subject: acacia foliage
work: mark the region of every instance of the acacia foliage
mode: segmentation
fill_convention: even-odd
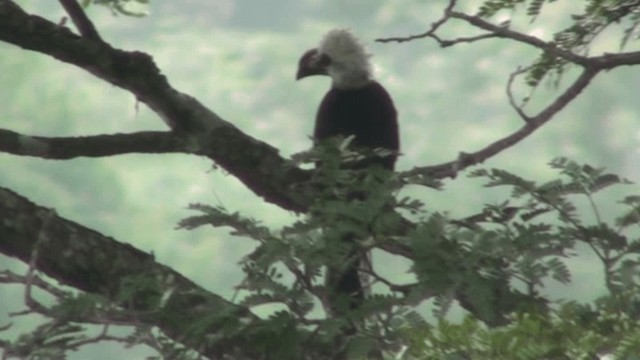
[[[606,30],[620,31],[622,35],[619,41],[620,50],[639,38],[640,14],[640,2],[633,0],[584,0],[576,3],[582,5],[582,10],[577,13],[571,14],[569,25],[553,34],[552,44],[559,49],[570,53],[584,56],[588,55],[594,42],[602,37]],[[477,15],[484,18],[491,18],[501,13],[523,10],[532,23],[544,15],[545,10],[549,4],[556,2],[556,0],[487,0],[479,7]],[[565,58],[549,51],[545,51],[529,66],[525,82],[532,87],[536,87],[543,79],[547,78],[556,83],[569,68],[574,65]],[[505,26],[509,26],[508,22]]]
[[[143,320],[155,312],[136,313],[113,304],[146,301],[147,308],[163,314],[172,288],[159,285],[155,278],[131,278],[111,300],[56,287],[32,276],[27,285],[56,295],[56,304],[46,306],[50,320],[14,339],[1,342],[10,355],[30,359],[64,359],[68,352],[100,341],[117,341],[130,346],[144,344],[156,349],[158,359],[199,359],[198,350],[231,336],[241,338],[265,359],[297,359],[366,358],[373,355],[391,359],[597,359],[597,355],[612,354],[615,359],[633,359],[640,351],[640,281],[638,274],[640,243],[640,196],[624,196],[616,208],[617,214],[603,214],[597,194],[613,186],[624,186],[628,181],[599,169],[560,158],[549,163],[559,177],[541,184],[500,169],[478,169],[469,175],[484,181],[487,187],[504,188],[505,200],[485,205],[475,214],[461,219],[453,218],[443,209],[431,209],[419,200],[398,195],[398,190],[409,184],[398,174],[390,174],[382,169],[344,170],[339,165],[354,154],[336,146],[321,146],[300,157],[303,161],[322,162],[312,182],[318,195],[310,214],[283,228],[272,229],[251,218],[215,205],[197,204],[190,206],[197,214],[182,221],[180,227],[190,229],[207,226],[232,228],[231,234],[256,241],[257,246],[240,264],[246,277],[238,286],[238,303],[250,309],[273,304],[274,310],[258,325],[246,327],[232,322],[212,334],[210,325],[226,315],[216,309],[194,323],[184,324],[183,345],[170,339]],[[353,248],[363,253],[378,248],[400,254],[409,260],[414,280],[401,282],[384,272],[385,264],[375,264],[367,271],[370,294],[359,309],[336,316],[324,311],[328,294],[322,278],[327,267],[340,268]],[[604,293],[594,300],[572,298],[573,286],[572,266],[590,254],[599,260],[593,266],[603,269],[602,283]],[[140,319],[127,336],[107,335],[108,326],[118,324],[119,319]],[[464,307],[462,321],[450,317],[453,305]],[[358,241],[350,245],[341,240],[344,233],[358,234]],[[109,319],[101,335],[89,324]],[[344,335],[346,326],[356,327],[357,332]],[[431,314],[420,310],[424,303],[431,305]]]
[[[333,358],[337,353],[360,359],[376,348],[388,357],[450,359],[591,359],[607,352],[620,359],[633,359],[640,351],[640,336],[638,332],[638,229],[640,198],[634,194],[619,201],[622,209],[614,221],[605,220],[593,195],[613,184],[622,184],[626,181],[601,170],[564,159],[554,160],[550,165],[559,172],[559,179],[541,184],[500,169],[477,170],[471,175],[486,180],[488,186],[506,188],[512,193],[505,201],[485,205],[477,214],[463,219],[452,219],[445,209],[432,209],[416,199],[396,197],[400,189],[411,182],[405,177],[376,170],[365,172],[340,170],[344,149],[328,146],[300,159],[305,162],[323,161],[323,165],[314,176],[315,201],[308,217],[282,229],[270,229],[258,221],[218,206],[195,204],[191,207],[200,214],[182,221],[181,228],[194,228],[204,225],[231,227],[234,234],[257,241],[257,248],[240,263],[246,278],[238,287],[242,294],[241,304],[251,308],[271,303],[281,306],[257,327],[241,329],[234,324],[214,335],[207,333],[210,324],[225,314],[215,312],[187,326],[184,336],[193,342],[212,343],[227,335],[240,333],[267,359]],[[151,344],[161,357],[175,359],[198,358],[197,346],[187,348],[165,337],[152,327],[140,324],[127,337],[88,336],[86,323],[105,318],[129,318],[143,315],[122,311],[105,299],[76,292],[48,289],[57,294],[58,303],[50,307],[51,321],[20,337],[1,343],[12,354],[27,358],[64,359],[66,352],[97,341],[120,341],[128,345]],[[360,235],[355,248],[363,253],[378,247],[401,255],[412,261],[413,282],[398,284],[372,268],[369,281],[375,288],[360,310],[343,317],[326,317],[322,305],[328,297],[322,281],[325,267],[340,267],[351,249],[339,240],[346,233]],[[622,45],[636,38],[638,1],[593,1],[586,1],[585,13],[573,16],[574,24],[554,36],[555,44],[567,52],[584,53],[602,30],[618,23],[626,27]],[[603,271],[605,294],[594,301],[551,298],[545,290],[551,284],[572,285],[572,270],[567,260],[578,258],[580,248],[587,248],[596,256]],[[120,301],[147,301],[161,310],[165,305],[164,291],[153,279],[133,278],[113,296]],[[561,75],[568,62],[545,51],[529,70],[529,85],[536,86],[549,74]],[[497,1],[487,1],[478,15],[488,17],[523,5],[534,20],[549,1]],[[347,323],[356,325],[359,331],[336,347],[335,340]],[[462,322],[453,321],[447,316],[456,303],[467,312]],[[425,301],[433,305],[433,317],[417,311],[416,306]],[[588,216],[578,210],[581,198],[592,208]],[[363,194],[357,201],[345,201],[353,192]],[[115,6],[126,2],[104,1]],[[31,278],[28,287],[38,284]]]
[[[633,195],[620,200],[619,215],[611,222],[602,218],[595,194],[612,185],[627,184],[626,179],[560,157],[549,164],[559,173],[557,179],[540,184],[504,170],[484,169],[473,171],[470,176],[486,180],[486,186],[509,189],[510,195],[503,201],[485,205],[477,214],[463,219],[452,219],[444,209],[430,209],[419,200],[393,196],[404,184],[398,177],[381,171],[355,172],[328,165],[320,169],[316,179],[325,193],[318,197],[311,215],[289,226],[275,230],[218,206],[192,205],[201,215],[183,220],[181,227],[194,228],[206,224],[232,227],[233,234],[257,240],[258,246],[242,263],[246,278],[239,287],[245,295],[241,303],[250,307],[267,304],[281,304],[283,309],[271,315],[274,328],[289,324],[290,337],[304,341],[308,336],[323,338],[328,342],[340,335],[345,323],[357,324],[359,332],[344,343],[344,349],[335,348],[336,354],[346,352],[352,358],[363,358],[376,348],[388,356],[409,359],[593,359],[597,354],[612,353],[619,359],[632,359],[640,349],[640,291],[638,273],[640,245],[638,226],[640,222],[640,197]],[[382,274],[384,265],[374,264],[369,275],[372,292],[361,308],[343,317],[327,317],[321,305],[326,295],[322,277],[325,266],[339,266],[350,250],[340,239],[344,233],[358,233],[362,240],[354,246],[364,252],[390,243],[408,247],[416,282],[397,284]],[[585,256],[584,248],[596,255],[603,270],[606,293],[592,302],[548,292],[546,288],[553,283],[563,285],[562,295],[572,293],[572,260]],[[463,321],[452,321],[448,315],[452,304],[459,304],[466,309]],[[303,358],[302,345],[286,347],[291,353],[279,354],[291,358]],[[425,302],[432,304],[432,316],[418,312],[416,305]],[[412,219],[398,232],[398,212]],[[354,192],[371,195],[355,200],[338,199]],[[590,211],[577,209],[585,199]]]

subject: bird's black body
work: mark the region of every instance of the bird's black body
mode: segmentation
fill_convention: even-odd
[[[326,75],[331,77],[332,85],[322,101],[317,112],[314,134],[314,140],[321,141],[335,136],[354,137],[350,145],[355,148],[363,148],[373,150],[379,148],[392,151],[392,155],[381,157],[375,157],[353,164],[345,164],[346,168],[359,169],[376,164],[393,171],[399,148],[397,113],[391,98],[382,85],[372,79],[368,55],[360,42],[349,30],[335,29],[327,33],[317,48],[306,51],[299,60],[296,79],[317,75]],[[364,298],[364,291],[359,274],[360,264],[364,255],[355,245],[355,234],[346,233],[341,239],[351,245],[341,269],[329,268],[327,272],[327,285],[330,291],[332,307],[346,294],[349,308],[354,309],[359,306]],[[350,194],[349,200],[363,199],[359,194]]]
[[[314,135],[315,140],[322,140],[339,135],[345,137],[353,135],[354,139],[351,144],[356,147],[375,149],[380,148],[397,151],[399,150],[399,140],[397,118],[397,114],[391,98],[385,89],[377,81],[370,81],[366,86],[350,89],[344,89],[332,88],[325,96],[321,103],[317,114]],[[389,170],[393,170],[395,163],[396,155],[380,158],[376,161]]]
[[[354,136],[351,145],[357,148],[383,148],[397,152],[399,148],[399,140],[397,118],[397,114],[391,98],[385,89],[377,81],[372,81],[364,86],[356,88],[346,89],[333,88],[328,91],[321,103],[317,114],[314,135],[314,140],[322,140],[337,136],[349,137]],[[364,298],[364,292],[359,273],[361,255],[355,250],[350,252],[350,256],[345,262],[345,269],[339,274],[329,274],[337,277],[327,282],[335,284],[335,292],[339,294],[348,294],[353,300],[349,302],[350,308],[356,308]],[[365,167],[380,163],[385,169],[393,170],[397,155],[393,155],[371,159],[365,162]],[[344,241],[354,241],[351,236],[347,236]]]

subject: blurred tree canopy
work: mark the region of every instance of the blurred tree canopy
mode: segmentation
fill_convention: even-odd
[[[115,125],[94,135],[64,136],[65,126],[22,124],[22,128],[0,129],[0,151],[16,161],[37,158],[22,174],[5,175],[17,187],[26,182],[46,194],[48,183],[35,176],[41,168],[61,166],[51,161],[84,158],[75,172],[57,170],[56,178],[76,178],[93,171],[68,193],[101,193],[97,188],[116,179],[93,163],[102,158],[133,153],[168,158],[172,153],[205,159],[258,197],[251,199],[291,212],[282,226],[272,226],[239,207],[194,200],[178,228],[254,240],[235,268],[242,275],[231,296],[208,288],[155,258],[153,241],[162,236],[149,217],[138,231],[152,238],[144,250],[104,234],[117,219],[85,227],[47,206],[40,205],[12,188],[0,186],[0,253],[15,260],[0,272],[3,289],[19,288],[21,309],[4,315],[11,319],[37,318],[23,329],[12,321],[0,325],[3,358],[62,359],[90,345],[115,342],[130,347],[144,345],[155,359],[558,359],[637,359],[640,352],[639,224],[640,200],[627,179],[598,166],[554,156],[542,177],[479,164],[514,152],[514,146],[553,120],[604,73],[640,64],[640,52],[631,50],[638,38],[640,2],[628,0],[554,1],[532,0],[444,1],[427,4],[406,0],[397,3],[358,1],[343,5],[360,10],[353,18],[318,1],[279,1],[250,17],[236,18],[230,8],[255,10],[253,1],[192,2],[193,22],[204,21],[203,12],[229,27],[265,27],[284,12],[322,11],[321,17],[349,18],[355,25],[375,16],[390,32],[400,30],[399,23],[421,24],[422,31],[411,35],[378,36],[377,44],[428,43],[443,48],[480,47],[500,41],[500,47],[521,46],[528,62],[516,68],[488,66],[506,79],[506,90],[498,96],[511,107],[512,123],[496,130],[487,119],[474,119],[491,134],[452,152],[412,156],[409,168],[391,174],[379,169],[345,170],[338,165],[355,154],[337,140],[300,152],[257,137],[243,125],[241,112],[225,118],[199,100],[200,94],[181,92],[153,55],[143,50],[126,50],[111,43],[88,13],[101,6],[109,9],[119,32],[128,33],[124,18],[145,16],[149,5],[146,0],[58,0],[65,17],[57,19],[27,11],[15,1],[0,0],[0,41],[77,68],[135,97],[136,114],[143,106],[153,112],[155,124],[125,131]],[[247,80],[265,93],[253,95],[240,92],[216,96],[260,108],[292,96],[288,92],[269,93],[269,76],[294,76],[289,67],[268,72],[263,55],[279,57],[279,48],[256,41],[248,47],[256,52],[224,52],[217,70],[239,73],[237,87]],[[327,267],[340,267],[351,251],[374,254],[364,272],[369,293],[361,307],[334,315],[323,279]],[[481,205],[465,204],[470,213],[459,217],[447,205],[414,195],[417,188],[428,193],[468,180],[482,181],[491,200]],[[453,97],[443,108],[464,107],[477,118],[489,114],[486,101]],[[402,139],[405,149],[420,148],[421,122],[410,122],[411,135]],[[576,274],[575,263],[598,268],[599,277],[585,285]],[[34,96],[23,96],[39,117],[75,117],[70,113],[50,115]],[[603,289],[587,299],[565,296],[574,285]],[[399,102],[422,102],[422,88],[409,89]],[[596,195],[620,187],[616,205],[606,204]],[[134,191],[153,197],[150,173]],[[105,100],[88,98],[73,101],[103,110]],[[51,98],[64,102],[61,93],[71,91],[62,78]],[[184,64],[198,63],[200,58],[184,50],[177,59]],[[345,233],[358,234],[359,241],[347,247],[341,240]],[[419,106],[408,117],[428,117],[431,109]],[[284,17],[282,28],[298,28],[296,17]],[[450,138],[472,137],[474,132],[459,128]],[[99,195],[115,205],[126,202],[126,197]],[[535,27],[560,9],[565,16],[545,21],[543,31]],[[102,212],[91,200],[79,212]],[[413,49],[413,64],[431,60]],[[404,264],[406,273],[393,275],[395,264]],[[19,82],[18,71],[6,74],[8,81]],[[230,38],[219,40],[232,48],[240,46]],[[429,16],[401,8],[429,9]],[[441,87],[447,76],[424,87]],[[526,167],[528,154],[519,154],[518,161]],[[28,64],[12,64],[27,74]],[[587,124],[593,139],[602,135]],[[382,72],[382,77],[394,84],[394,76]],[[355,201],[344,194],[366,194]],[[434,139],[436,148],[451,140]],[[307,103],[314,109],[320,93]],[[254,121],[271,132],[270,123]],[[2,117],[22,117],[9,110]],[[617,40],[615,49],[604,38]],[[585,103],[584,117],[593,112]],[[36,77],[27,85],[36,90]],[[67,206],[62,195],[58,206]]]

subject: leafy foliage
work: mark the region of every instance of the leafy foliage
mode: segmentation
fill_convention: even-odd
[[[162,357],[148,357],[149,360],[165,358],[180,360],[192,360],[197,358],[197,354],[191,349],[176,343],[165,336],[152,327],[129,320],[143,315],[114,306],[112,302],[105,298],[87,294],[74,294],[59,289],[53,291],[58,297],[57,303],[47,309],[40,308],[39,312],[51,318],[43,322],[33,330],[20,335],[12,341],[1,340],[5,357],[35,360],[59,360],[67,359],[67,354],[71,351],[75,351],[86,345],[107,341],[118,342],[127,347],[143,344],[155,348]],[[120,335],[111,334],[111,325],[121,325],[123,324],[133,325],[128,330],[128,334]],[[135,283],[141,287],[134,290],[138,293],[144,292],[145,285],[149,280],[141,280]],[[122,296],[130,296],[130,290],[125,290]],[[102,322],[106,322],[103,326],[94,325]],[[1,330],[9,330],[12,326],[8,326]],[[28,315],[27,311],[18,315]],[[37,300],[31,299],[27,302],[34,302]]]
[[[499,12],[503,10],[514,10],[517,5],[525,3],[525,0],[488,0],[483,3],[480,7],[478,11],[478,15],[484,17],[490,17],[495,15]]]
[[[243,303],[249,306],[277,302],[285,305],[296,324],[305,324],[330,340],[340,334],[340,319],[312,320],[324,298],[322,280],[323,266],[335,266],[348,250],[337,240],[346,230],[372,239],[357,245],[366,250],[392,240],[410,246],[416,283],[399,286],[373,271],[375,288],[385,285],[386,289],[371,295],[360,310],[350,317],[362,319],[360,335],[348,341],[349,357],[360,358],[373,348],[406,359],[500,359],[587,358],[609,351],[624,359],[638,351],[638,316],[640,293],[637,281],[638,247],[623,231],[638,225],[638,198],[630,195],[621,202],[631,209],[615,221],[617,225],[607,224],[599,215],[593,195],[616,184],[625,184],[629,181],[590,166],[559,158],[549,164],[560,173],[560,178],[540,184],[503,170],[476,170],[470,176],[487,180],[486,186],[508,188],[510,199],[494,204],[487,204],[478,214],[462,219],[452,219],[445,213],[427,211],[421,202],[407,198],[397,200],[392,196],[398,185],[390,178],[379,177],[376,173],[325,175],[324,171],[346,171],[335,168],[319,169],[316,186],[329,190],[316,202],[312,215],[278,231],[257,227],[254,220],[238,218],[238,214],[215,212],[209,223],[231,226],[236,234],[254,237],[261,245],[242,263],[247,277],[240,287],[250,293]],[[592,304],[566,299],[553,300],[542,295],[551,282],[570,287],[572,280],[571,260],[585,246],[597,255],[604,269],[605,286],[610,292]],[[373,225],[390,207],[408,212],[423,220],[413,223],[406,234],[389,239],[386,228]],[[428,321],[410,305],[430,300],[437,323]],[[456,302],[469,312],[461,323],[450,322],[447,313]],[[575,205],[579,198],[586,198],[597,223],[587,223],[582,209]],[[370,194],[361,201],[336,202],[336,198],[355,191]],[[340,156],[340,152],[323,149],[321,162],[334,165],[330,156]],[[373,196],[381,189],[387,189],[384,196]],[[193,217],[185,223],[198,222],[203,218]],[[206,206],[193,207],[211,213]]]
[[[549,165],[559,173],[559,178],[541,184],[501,169],[482,169],[471,172],[471,177],[484,180],[487,187],[508,189],[508,199],[484,206],[477,214],[454,220],[446,212],[430,211],[422,202],[409,198],[396,199],[397,190],[403,186],[396,175],[378,168],[354,170],[338,167],[348,149],[339,142],[323,144],[299,159],[319,165],[310,184],[318,194],[308,215],[277,231],[224,207],[196,203],[189,207],[199,213],[180,222],[179,228],[192,229],[206,225],[229,228],[232,235],[252,239],[258,245],[239,263],[246,277],[237,287],[242,296],[240,304],[250,309],[267,304],[275,308],[257,327],[230,326],[214,337],[207,331],[223,315],[215,311],[192,324],[185,324],[185,336],[206,344],[225,334],[240,334],[269,359],[396,357],[400,359],[586,359],[608,352],[620,359],[632,359],[640,350],[640,281],[638,277],[640,240],[632,238],[640,222],[638,196],[628,196],[619,203],[627,209],[611,224],[600,217],[594,195],[613,186],[629,182],[599,169],[562,158],[553,160]],[[12,342],[3,341],[13,354],[31,358],[64,358],[65,352],[90,342],[112,340],[130,344],[151,344],[165,358],[192,359],[198,352],[174,342],[143,323],[134,326],[132,334],[124,337],[89,337],[82,323],[96,317],[130,317],[129,310],[113,307],[109,300],[93,296],[64,294],[47,312],[54,320]],[[391,245],[398,247],[412,262],[413,282],[398,284],[381,273],[375,263],[364,270],[370,294],[359,308],[334,314],[330,291],[324,280],[327,269],[344,267],[347,255],[355,250],[362,253]],[[549,286],[572,286],[572,261],[581,252],[577,249],[588,249],[599,258],[607,293],[593,302],[549,298],[545,290]],[[147,301],[146,307],[163,309],[165,294],[172,289],[151,278],[129,278],[114,296],[121,303]],[[456,306],[463,307],[465,315],[461,322],[452,321],[448,313]],[[427,302],[433,310],[431,316],[417,311],[416,305]],[[585,208],[575,204],[585,198],[594,221],[586,221]],[[354,243],[343,242],[345,234],[356,234]],[[413,221],[403,220],[399,213],[411,214]],[[355,155],[360,161],[373,154]],[[345,335],[345,328],[358,330]]]
[[[553,44],[559,48],[568,52],[580,55],[588,55],[591,47],[595,40],[606,30],[612,27],[620,27],[623,34],[620,41],[620,48],[624,48],[630,41],[638,40],[640,34],[638,30],[640,23],[640,2],[633,0],[614,0],[610,1],[594,0],[585,0],[582,12],[571,15],[571,24],[553,35]],[[526,83],[532,87],[536,87],[545,77],[549,77],[557,84],[567,69],[572,64],[563,58],[545,51],[530,65],[526,78]],[[526,15],[533,21],[542,15],[546,4],[556,2],[556,0],[488,0],[481,5],[477,14],[482,17],[489,18],[505,11],[512,12],[524,7]]]

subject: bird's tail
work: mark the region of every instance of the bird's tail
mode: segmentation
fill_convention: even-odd
[[[343,262],[334,267],[329,267],[327,273],[327,281],[329,297],[329,305],[333,314],[339,316],[359,308],[365,297],[365,292],[360,274],[360,270],[363,263],[362,254],[359,249],[353,248],[346,255]],[[353,239],[350,237],[344,241],[348,241],[350,247],[354,246]]]
[[[352,251],[347,259],[347,265],[343,272],[340,275],[336,285],[336,292],[347,296],[349,308],[351,310],[357,309],[364,299],[364,291],[359,271],[362,263],[361,255],[356,250]]]

